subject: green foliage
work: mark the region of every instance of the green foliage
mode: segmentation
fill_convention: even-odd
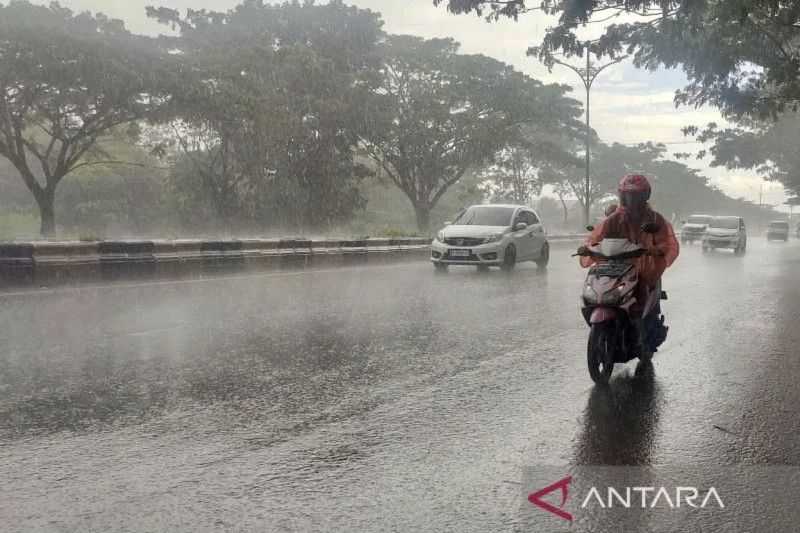
[[[543,216],[572,224],[577,210],[571,198],[595,208],[613,193],[619,175],[637,169],[656,177],[655,205],[667,211],[734,211],[748,207],[709,187],[701,176],[681,164],[664,160],[663,146],[605,146],[593,137],[593,176],[588,195],[583,187],[580,105],[567,97],[565,87],[540,83],[489,57],[462,54],[453,40],[384,35],[379,14],[347,6],[338,0],[323,4],[293,1],[275,5],[249,0],[229,11],[148,9],[149,16],[176,28],[179,34],[152,39],[130,34],[121,22],[100,15],[74,14],[56,4],[45,7],[18,0],[0,8],[0,227],[0,238],[29,235],[39,219],[41,232],[51,234],[58,210],[62,235],[87,239],[133,235],[181,235],[312,232],[404,236],[437,228],[465,206],[481,202],[487,179],[494,197],[526,203],[550,183],[560,198],[538,200]],[[713,28],[713,39],[695,33],[713,17],[730,15],[724,4],[704,0],[673,14],[674,3],[663,3],[669,14],[652,27],[618,25],[595,44],[594,52],[616,54],[631,46],[641,67],[686,64],[694,87],[686,90],[685,103],[712,102],[734,115],[754,102],[743,89],[764,91],[759,79],[768,80],[779,100],[791,93],[791,67],[783,75],[759,59],[782,61],[778,45],[758,41],[756,29]],[[715,142],[715,163],[758,168],[787,183],[800,174],[792,141],[799,132],[793,114],[776,125],[742,118],[735,129],[698,132]],[[559,29],[548,35],[541,57],[558,48],[577,53],[581,45],[572,37],[574,24],[609,2],[543,1],[544,9],[562,16]],[[453,11],[485,9],[489,16],[517,16],[532,6],[519,2],[449,1]],[[738,47],[728,42],[735,34],[743,39],[747,60],[765,69],[745,77]],[[755,2],[745,21],[766,24],[771,7]],[[145,137],[159,161],[144,151],[138,141]],[[646,2],[626,2],[621,9],[650,5]],[[669,40],[681,40],[668,55]],[[736,92],[720,83],[738,83]]]
[[[459,44],[449,39],[425,39],[409,36],[390,36],[384,45],[382,83],[369,102],[370,128],[363,140],[364,149],[386,175],[407,195],[415,210],[419,229],[428,232],[430,211],[450,187],[459,181],[468,170],[482,165],[511,140],[519,137],[521,126],[535,122],[544,128],[558,129],[579,115],[578,103],[565,97],[566,88],[553,85],[547,86],[498,61],[484,56],[458,54]]]
[[[376,235],[418,236],[423,235],[417,228],[415,211],[407,196],[391,182],[368,177],[361,188],[366,201],[366,207],[357,213],[351,223],[347,224],[344,232],[353,235]],[[430,213],[430,228],[441,228],[445,222],[453,219],[454,215],[467,206],[480,203],[485,199],[479,186],[481,179],[476,173],[468,172],[462,179],[448,190]]]
[[[164,82],[167,78],[164,58],[147,38],[129,34],[121,21],[109,19],[102,15],[76,14],[54,2],[48,7],[31,4],[26,0],[16,0],[5,6],[0,5],[0,155],[12,163],[40,207],[42,234],[52,234],[55,230],[54,198],[57,186],[67,174],[104,156],[97,148],[97,140],[118,126],[148,117],[166,100]]]
[[[730,198],[721,191],[709,184],[707,179],[681,162],[665,159],[666,151],[664,145],[644,144],[632,147],[614,143],[598,151],[597,168],[599,173],[608,175],[609,193],[613,195],[618,178],[628,172],[641,172],[650,178],[653,189],[652,204],[669,218],[673,212],[679,219],[695,213],[720,214],[734,214],[754,219],[761,216],[761,211],[758,206],[746,201]]]
[[[740,120],[736,126],[728,128],[718,128],[716,124],[710,124],[702,130],[690,127],[685,130],[687,134],[696,135],[699,141],[706,142],[714,141],[711,151],[712,165],[725,167],[729,169],[744,168],[758,170],[765,178],[780,181],[790,193],[798,194],[800,190],[800,153],[797,148],[797,140],[800,135],[800,113],[788,112],[780,115],[776,120]]]
[[[36,209],[36,204],[25,184],[20,180],[18,170],[7,160],[0,156],[0,212],[19,211],[30,211]]]
[[[0,212],[0,241],[8,241],[18,239],[33,239],[38,233],[39,218],[31,212]]]
[[[553,54],[582,55],[586,44],[577,37],[576,31],[588,22],[611,19],[616,15],[628,15],[627,21],[606,26],[601,37],[591,42],[591,51],[599,55],[618,56],[624,53],[631,54],[636,65],[647,69],[682,67],[691,82],[677,97],[677,102],[693,105],[711,104],[721,108],[726,115],[736,116],[769,114],[788,105],[796,106],[800,88],[800,55],[795,46],[800,28],[800,6],[795,2],[776,2],[772,0],[616,0],[553,0],[498,2],[491,0],[434,0],[434,4],[445,3],[453,13],[486,12],[490,18],[515,17],[536,9],[557,17],[557,23],[547,31],[542,43],[528,51],[552,66]]]
[[[529,202],[532,196],[540,195],[543,185],[554,182],[553,171],[557,168],[570,168],[570,175],[577,175],[576,169],[581,163],[581,159],[575,154],[577,141],[579,136],[577,124],[571,128],[567,126],[554,131],[536,124],[522,127],[519,136],[496,154],[494,162],[483,175],[488,180],[486,187],[493,201],[505,201],[524,204]]]
[[[180,37],[164,39],[164,50],[181,50],[181,58],[192,66],[193,76],[187,79],[174,100],[173,139],[177,138],[179,157],[171,185],[181,188],[182,201],[200,197],[199,208],[209,205],[222,225],[249,224],[307,228],[323,227],[342,222],[364,205],[357,184],[369,171],[356,161],[353,148],[365,124],[361,105],[375,81],[378,67],[376,49],[381,33],[379,15],[334,1],[324,5],[294,2],[270,5],[248,0],[227,13],[191,10],[184,18],[175,10],[149,8],[149,15],[181,29]]]
[[[90,234],[109,237],[155,234],[157,226],[167,226],[169,221],[169,214],[163,201],[165,170],[159,167],[159,162],[147,153],[143,147],[135,143],[131,143],[127,131],[117,129],[99,139],[97,148],[123,164],[98,162],[78,169],[60,186],[56,199],[56,207],[61,214],[60,223],[61,231],[71,235]]]
[[[586,23],[625,14],[627,22],[608,25],[600,38],[591,42],[590,49],[594,54],[617,57],[624,53],[632,55],[635,66],[652,70],[660,68],[682,68],[690,83],[676,94],[675,103],[695,106],[710,105],[719,108],[727,119],[736,122],[736,127],[721,132],[712,125],[704,134],[705,138],[716,142],[714,153],[716,163],[733,168],[753,168],[766,163],[768,175],[781,181],[791,190],[798,191],[797,167],[792,160],[797,152],[796,147],[783,145],[780,135],[788,127],[786,119],[772,126],[780,113],[796,113],[800,104],[800,49],[796,46],[800,35],[800,3],[768,0],[636,0],[566,1],[556,0],[497,2],[490,0],[434,0],[434,4],[445,3],[450,11],[457,13],[486,13],[490,18],[509,17],[515,18],[531,10],[539,9],[558,18],[539,45],[528,50],[552,67],[554,54],[582,55],[586,46],[575,34]]]
[[[391,228],[387,228],[379,232],[378,236],[382,237],[391,238],[414,237],[420,237],[420,234],[416,232],[403,230],[404,229]]]

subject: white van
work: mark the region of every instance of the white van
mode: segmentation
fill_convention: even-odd
[[[746,227],[743,217],[733,216],[719,216],[712,219],[704,235],[702,243],[702,247],[703,253],[713,249],[722,248],[732,249],[738,255],[743,255],[746,251],[747,242]]]

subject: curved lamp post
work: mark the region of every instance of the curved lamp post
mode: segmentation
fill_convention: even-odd
[[[585,66],[579,67],[569,64],[552,57],[550,58],[554,63],[568,68],[577,74],[583,83],[586,91],[585,146],[585,199],[584,212],[585,224],[589,225],[591,188],[590,171],[590,92],[593,83],[599,74],[607,68],[624,60],[627,56],[622,56],[605,64],[599,65],[593,65],[590,59],[590,45],[588,42],[585,47],[586,53],[586,62]]]

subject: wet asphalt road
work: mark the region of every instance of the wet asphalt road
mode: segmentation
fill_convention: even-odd
[[[215,281],[0,295],[0,531],[544,531],[551,526],[526,523],[524,491],[527,471],[541,467],[567,470],[578,465],[680,465],[703,472],[725,465],[799,465],[800,356],[800,243],[777,244],[753,239],[743,259],[722,251],[704,257],[697,247],[687,248],[664,280],[671,299],[663,304],[672,330],[650,373],[634,376],[635,363],[618,367],[609,390],[593,388],[585,366],[586,328],[576,307],[583,274],[565,248],[557,249],[546,274],[524,265],[511,275],[454,268],[448,275],[435,275],[426,263],[306,273],[284,273]],[[620,526],[589,516],[573,525],[573,531],[611,531]],[[702,531],[737,531],[713,519]],[[657,530],[640,518],[629,531]]]

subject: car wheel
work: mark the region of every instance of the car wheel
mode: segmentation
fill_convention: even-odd
[[[439,262],[435,263],[434,262],[435,272],[440,273],[446,273],[448,270],[448,265],[444,263],[437,263]]]
[[[550,252],[549,249],[549,243],[545,242],[542,247],[539,258],[536,261],[537,267],[541,269],[546,269],[548,265]]]
[[[503,262],[501,266],[502,270],[508,271],[512,270],[515,266],[516,262],[516,249],[514,245],[509,245],[505,250]]]

